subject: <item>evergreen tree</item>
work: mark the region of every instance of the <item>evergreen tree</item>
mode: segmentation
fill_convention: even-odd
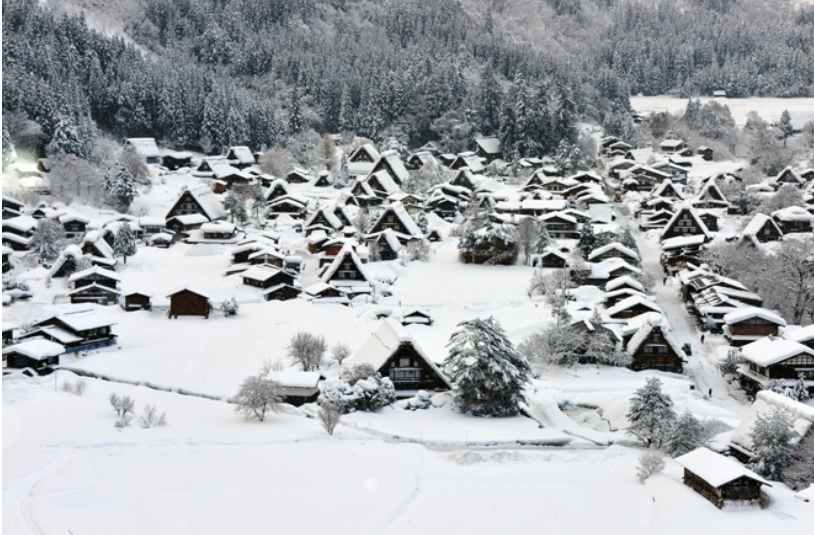
[[[449,353],[443,364],[444,371],[453,385],[453,399],[456,405],[462,412],[479,416],[512,416],[518,414],[525,402],[523,390],[529,380],[530,368],[526,358],[516,350],[501,327],[494,318],[469,320],[460,323],[448,342]]]
[[[30,247],[31,253],[36,256],[39,262],[43,264],[49,264],[55,260],[60,254],[62,248],[63,236],[62,228],[57,221],[45,218],[39,221],[34,231]]]
[[[72,154],[82,157],[89,156],[88,140],[84,140],[80,139],[80,135],[79,126],[74,118],[66,115],[60,114],[56,120],[56,125],[47,148],[48,154],[55,154],[59,153]]]
[[[705,429],[699,421],[689,411],[685,411],[676,421],[674,426],[670,431],[666,446],[666,450],[674,457],[682,455],[704,445],[706,437]]]
[[[349,88],[347,85],[343,85],[340,100],[340,105],[338,119],[338,126],[340,131],[348,131],[353,130],[353,113],[351,96]]]
[[[4,169],[13,160],[15,153],[15,149],[14,144],[4,122],[2,126],[2,165]]]
[[[134,178],[130,172],[120,161],[107,169],[104,179],[103,188],[109,203],[117,210],[121,212],[126,212],[137,195]]]
[[[592,223],[588,222],[583,225],[579,241],[577,246],[584,258],[588,258],[589,254],[598,246],[596,244],[597,240]]]
[[[791,442],[797,435],[793,428],[790,416],[779,408],[767,414],[758,414],[752,432],[752,450],[756,459],[754,467],[758,473],[772,480],[782,481],[784,469],[791,464],[794,458],[794,447]]]
[[[778,127],[781,133],[783,141],[783,146],[786,147],[787,145],[787,139],[792,136],[794,132],[794,128],[791,122],[791,118],[788,110],[783,110],[778,125]]]
[[[629,423],[628,432],[633,435],[645,445],[649,447],[661,448],[665,445],[676,418],[671,398],[661,390],[662,382],[657,378],[649,378],[644,386],[636,391],[630,402],[630,406],[626,416]]]
[[[484,70],[481,79],[478,91],[478,110],[479,128],[483,134],[493,134],[498,132],[500,127],[500,115],[502,95],[501,89],[496,77],[493,66],[490,62]]]
[[[113,251],[115,256],[121,257],[124,263],[126,264],[128,256],[131,256],[135,254],[137,250],[136,240],[134,234],[131,229],[129,224],[125,223],[121,223],[114,236]]]

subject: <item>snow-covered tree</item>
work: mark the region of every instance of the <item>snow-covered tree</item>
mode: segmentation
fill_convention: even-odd
[[[246,221],[248,218],[244,200],[240,195],[233,191],[229,191],[224,195],[223,202],[224,207],[230,215],[232,222],[237,222],[241,223]]]
[[[784,148],[787,146],[787,139],[792,136],[794,132],[794,128],[792,124],[790,115],[788,110],[783,110],[779,121],[777,126],[780,131],[783,141]]]
[[[517,226],[517,239],[518,249],[521,256],[521,262],[528,263],[530,255],[534,253],[540,232],[541,226],[535,218],[531,217],[526,217],[521,219]]]
[[[685,411],[676,421],[669,433],[665,448],[668,453],[674,457],[680,456],[693,450],[705,444],[706,440],[706,431],[704,427],[698,419],[688,411]]]
[[[784,411],[779,408],[767,414],[759,414],[756,419],[751,433],[752,443],[752,451],[755,456],[754,469],[760,474],[772,480],[782,481],[784,469],[791,464],[794,458],[794,447],[792,443],[797,434],[792,425],[791,417]]]
[[[103,184],[103,188],[110,204],[117,210],[121,212],[126,212],[137,195],[135,181],[129,170],[122,163],[118,162],[107,170]]]
[[[737,374],[739,364],[742,360],[738,349],[733,348],[728,351],[726,356],[723,361],[718,365],[722,375],[733,375]]]
[[[235,405],[237,411],[244,415],[245,419],[252,419],[263,423],[268,412],[277,410],[277,406],[283,399],[280,385],[270,378],[271,367],[265,366],[258,374],[247,377],[243,382],[237,394],[232,401]]]
[[[326,349],[325,339],[321,336],[302,331],[294,335],[290,341],[287,349],[288,355],[295,364],[300,364],[305,372],[319,369]]]
[[[531,361],[549,365],[571,365],[577,362],[582,341],[571,328],[553,323],[545,326],[542,330],[529,336],[519,345],[518,350]]]
[[[225,317],[232,317],[237,315],[239,311],[239,305],[237,301],[234,297],[223,300],[221,306],[221,310]]]
[[[585,223],[582,228],[580,238],[577,246],[583,257],[588,258],[589,254],[597,247],[596,243],[597,239],[594,233],[593,225],[590,223]]]
[[[7,129],[5,124],[3,124],[2,129],[2,162],[3,170],[10,163],[11,163],[15,156],[15,149],[13,141]]]
[[[361,364],[348,369],[344,369],[338,378],[324,381],[320,385],[320,394],[318,402],[321,406],[329,406],[334,407],[342,413],[357,411],[377,411],[396,400],[395,387],[390,379],[382,376],[372,366]]]
[[[630,401],[630,406],[626,416],[629,423],[628,432],[633,435],[645,445],[649,447],[661,448],[665,445],[676,418],[671,398],[661,390],[662,382],[657,378],[648,378],[645,385],[636,391]]]
[[[530,298],[536,295],[541,295],[545,297],[545,302],[551,307],[553,316],[556,318],[558,325],[562,325],[570,319],[570,315],[567,310],[568,298],[568,290],[574,285],[569,270],[558,270],[552,273],[546,273],[540,269],[536,269],[533,274],[527,292]]]
[[[464,224],[461,237],[458,244],[458,248],[464,261],[468,263],[509,265],[514,263],[518,252],[518,243],[517,230],[514,225],[496,222],[491,220],[485,211],[479,211]]]
[[[30,244],[30,250],[40,263],[51,264],[60,254],[64,240],[62,228],[57,221],[50,219],[41,219],[38,223],[33,233],[32,240]]]
[[[517,414],[525,400],[523,391],[528,381],[530,370],[527,359],[516,350],[497,321],[493,318],[471,320],[460,323],[448,342],[449,353],[443,364],[443,368],[453,385],[453,399],[456,405],[462,412],[480,416],[509,416]]]
[[[128,255],[129,256],[136,254],[137,248],[135,236],[128,223],[122,223],[119,226],[114,237],[113,249],[114,255],[122,258],[124,263],[126,264]]]
[[[329,435],[333,436],[336,425],[339,423],[342,414],[339,409],[328,403],[321,403],[318,413],[321,425]]]
[[[331,353],[335,362],[341,366],[344,361],[349,357],[351,353],[350,348],[345,344],[341,343],[337,343],[331,348]]]

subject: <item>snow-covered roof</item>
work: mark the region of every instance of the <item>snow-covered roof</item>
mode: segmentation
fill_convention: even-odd
[[[9,227],[22,232],[32,232],[38,226],[38,221],[34,218],[27,215],[21,215],[6,219],[2,223],[3,227]]]
[[[353,247],[351,243],[345,243],[337,254],[332,262],[326,268],[321,277],[324,282],[331,282],[344,285],[346,281],[330,281],[342,264],[346,256],[348,255],[366,281],[370,280],[367,274],[364,265]],[[361,281],[348,281],[349,284],[359,284]]]
[[[605,284],[605,291],[609,292],[625,286],[638,289],[641,292],[645,292],[645,289],[641,282],[629,275],[623,275],[610,280]]]
[[[476,137],[475,142],[485,153],[490,154],[500,154],[500,140],[496,137]]]
[[[214,178],[219,180],[231,176],[237,176],[248,181],[253,178],[251,175],[225,162],[220,162],[211,164],[211,167]]]
[[[661,319],[650,318],[642,324],[628,342],[627,347],[628,353],[632,354],[636,353],[642,344],[647,338],[655,327],[660,327],[662,333],[665,340],[671,347],[676,354],[682,355],[683,353],[671,330]],[[638,298],[635,296],[627,299],[633,299]]]
[[[767,223],[777,228],[776,224],[769,216],[757,212],[742,231],[742,235],[747,236],[755,236]]]
[[[304,225],[305,228],[311,227],[320,214],[326,219],[331,227],[335,230],[341,229],[344,225],[340,218],[335,213],[334,207],[321,206],[309,216]]]
[[[82,338],[60,328],[55,326],[41,326],[43,327],[38,327],[26,334],[31,334],[42,333],[55,340],[59,343],[64,345],[79,342],[83,339]]]
[[[399,190],[399,186],[393,179],[390,174],[385,170],[381,169],[374,172],[369,175],[364,179],[363,183],[367,185],[373,192],[381,192],[387,195],[389,195]],[[370,184],[370,180],[375,177],[382,189],[373,190],[373,186]]]
[[[41,337],[31,337],[23,340],[15,344],[3,349],[3,354],[16,353],[25,356],[34,360],[42,360],[56,356],[65,352],[64,346]]]
[[[146,158],[155,158],[160,157],[160,152],[154,138],[150,137],[143,137],[139,138],[127,138],[126,142],[132,146],[133,146],[137,153]]]
[[[608,316],[612,316],[637,305],[641,305],[655,312],[662,313],[662,311],[658,305],[645,297],[640,296],[632,296],[622,300],[612,307],[606,310]]]
[[[660,144],[660,147],[665,148],[676,148],[681,146],[685,144],[684,140],[668,138],[663,140]]]
[[[227,157],[230,159],[236,159],[239,163],[244,164],[251,164],[255,163],[254,155],[249,147],[245,146],[233,146],[228,149]]]
[[[94,310],[82,310],[78,311],[64,313],[52,317],[57,319],[75,331],[83,331],[96,328],[114,325],[115,322],[108,319],[103,315]]]
[[[205,215],[198,213],[194,213],[192,214],[187,214],[177,215],[172,217],[168,220],[175,220],[186,226],[192,225],[196,225],[206,223],[210,221]]]
[[[72,222],[77,221],[75,222],[89,223],[89,219],[81,215],[74,213],[63,213],[58,218],[60,223],[64,224],[68,222]]]
[[[418,238],[422,238],[424,234],[421,229],[409,213],[401,202],[393,202],[383,211],[373,226],[374,228],[390,211],[394,214],[408,232],[410,237]]]
[[[436,372],[438,376],[450,386],[442,372],[433,360],[429,358],[418,343],[413,339],[402,325],[391,317],[387,317],[382,319],[376,328],[362,345],[345,361],[345,365],[367,364],[378,370],[382,367],[402,343],[411,343],[421,358]]]
[[[588,260],[592,260],[597,257],[611,251],[617,251],[630,258],[639,260],[639,255],[633,250],[625,246],[619,242],[612,242],[597,248],[590,252],[588,256]]]
[[[814,215],[809,212],[804,208],[799,206],[790,206],[775,211],[771,214],[773,218],[783,221],[798,222],[810,222],[814,221]]]
[[[785,320],[778,314],[774,311],[759,307],[740,307],[726,314],[723,319],[725,324],[730,325],[738,323],[744,320],[757,317],[784,327],[786,324]]]
[[[322,379],[322,375],[318,372],[291,370],[282,370],[280,371],[274,371],[269,374],[269,378],[283,387],[296,388],[317,388],[319,383]]]
[[[70,296],[87,292],[90,290],[96,290],[107,293],[111,294],[120,295],[120,292],[116,289],[110,288],[110,287],[93,282],[92,284],[78,287],[66,293],[66,295]]]
[[[764,479],[745,467],[733,458],[724,456],[705,447],[700,447],[692,451],[676,458],[676,462],[714,487],[718,487],[742,477],[747,477],[770,486]]]
[[[693,234],[695,235],[678,236],[666,239],[662,241],[661,246],[663,250],[669,250],[686,247],[702,245],[705,241],[705,236],[701,234]]]
[[[679,199],[683,199],[684,197],[678,189],[670,179],[665,179],[653,190],[652,195],[657,197],[662,196],[667,196],[666,193],[668,189],[672,190],[676,195]]]
[[[211,220],[219,219],[225,216],[226,212],[220,201],[210,189],[206,188],[191,188],[181,192],[181,196],[188,192],[199,205],[208,219]]]
[[[377,239],[384,239],[388,245],[394,252],[398,252],[401,248],[401,243],[398,238],[396,232],[389,228],[388,228],[380,233]]]
[[[236,230],[236,225],[232,223],[224,221],[218,221],[212,222],[204,223],[201,227],[202,232],[207,233],[232,233]]]
[[[783,331],[783,337],[787,339],[802,343],[814,340],[814,323],[803,327],[788,328]]]
[[[764,367],[772,365],[797,355],[803,354],[814,356],[814,351],[801,343],[791,340],[771,336],[767,336],[745,345],[741,349],[741,353],[744,359]]]
[[[90,275],[96,275],[108,278],[117,281],[121,280],[117,273],[97,266],[94,266],[73,274],[68,278],[69,282],[74,282],[85,278]]]
[[[664,230],[662,233],[662,237],[684,213],[688,214],[694,221],[700,230],[702,235],[707,238],[711,238],[711,234],[708,228],[697,212],[693,207],[685,205],[675,211],[674,215],[666,225]]]
[[[270,279],[282,270],[280,270],[269,266],[257,266],[248,269],[241,273],[241,277],[262,282],[264,282]]]
[[[538,217],[538,221],[543,222],[553,219],[559,219],[570,223],[577,224],[577,219],[573,216],[569,214],[564,211],[557,211],[542,215]]]

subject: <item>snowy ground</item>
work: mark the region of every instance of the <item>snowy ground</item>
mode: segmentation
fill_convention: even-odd
[[[749,111],[756,111],[764,119],[770,122],[778,121],[784,109],[789,111],[793,125],[797,128],[801,128],[807,121],[814,120],[814,98],[782,98],[762,97],[740,98],[724,98],[700,97],[701,102],[714,100],[728,106],[737,125],[744,126]],[[635,96],[630,99],[633,109],[643,114],[665,111],[674,114],[682,114],[685,110],[688,99],[669,96]]]
[[[306,532],[414,534],[455,533],[593,533],[606,527],[633,535],[702,533],[716,524],[741,534],[760,534],[779,530],[792,535],[808,533],[814,519],[814,507],[799,500],[781,485],[767,490],[770,506],[720,511],[682,484],[680,468],[670,460],[664,473],[641,485],[634,478],[637,450],[618,446],[597,449],[519,448],[475,449],[433,448],[389,441],[342,424],[330,439],[314,421],[293,413],[275,415],[265,424],[246,424],[225,404],[91,380],[82,398],[55,390],[52,377],[37,382],[6,380],[4,387],[4,417],[3,532],[10,534],[39,533],[52,534],[211,534],[256,532],[260,526]],[[153,402],[168,412],[168,424],[165,428],[115,430],[106,399],[111,390],[132,395],[139,405]],[[60,407],[60,419],[52,418],[54,407]],[[31,425],[47,418],[49,426]],[[59,382],[70,378],[62,371]]]

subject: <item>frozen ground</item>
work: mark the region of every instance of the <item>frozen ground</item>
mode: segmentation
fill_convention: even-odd
[[[780,98],[762,97],[740,98],[724,98],[700,97],[701,102],[715,100],[728,106],[737,125],[744,126],[749,111],[757,111],[761,117],[770,122],[778,121],[783,110],[788,110],[794,126],[800,129],[808,120],[814,120],[814,98]],[[630,99],[633,109],[644,114],[664,111],[675,114],[683,114],[688,99],[668,96],[635,96]]]
[[[769,507],[720,511],[682,484],[680,468],[670,460],[664,473],[641,485],[634,478],[637,450],[616,446],[605,449],[485,449],[429,448],[416,444],[394,443],[342,425],[332,439],[314,421],[295,414],[277,414],[264,424],[246,424],[225,404],[91,380],[83,397],[55,391],[52,378],[38,382],[5,381],[4,458],[3,532],[10,534],[195,534],[249,533],[264,529],[343,534],[540,533],[590,534],[604,529],[633,535],[705,533],[717,526],[745,535],[782,531],[787,535],[807,534],[814,520],[814,507],[799,500],[781,485],[768,489]],[[114,430],[106,398],[111,389],[134,396],[138,404],[156,403],[169,414],[165,428]],[[31,424],[48,418],[49,426]],[[52,418],[58,406],[61,418]]]

